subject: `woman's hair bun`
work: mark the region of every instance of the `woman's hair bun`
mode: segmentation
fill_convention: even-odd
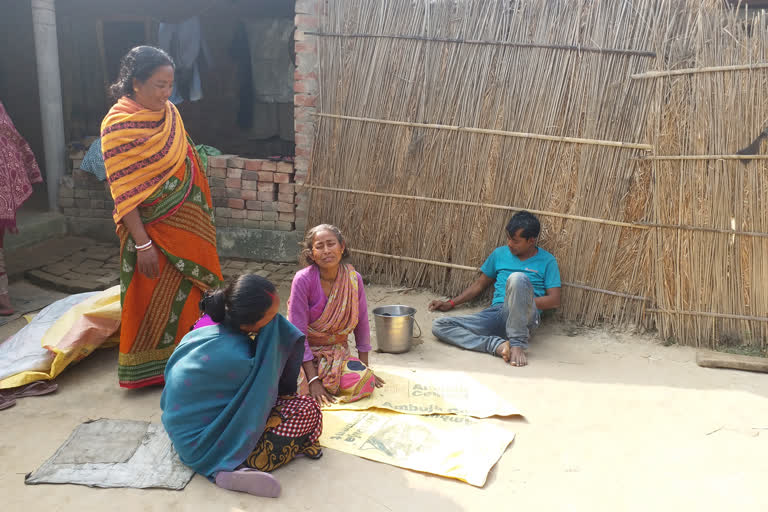
[[[201,301],[201,309],[215,322],[219,323],[224,320],[226,311],[226,295],[224,290],[215,290],[215,291],[207,293]]]

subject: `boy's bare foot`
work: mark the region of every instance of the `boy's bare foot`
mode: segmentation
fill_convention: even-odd
[[[505,341],[497,347],[496,351],[496,355],[502,358],[505,362],[510,363],[510,346],[508,341]]]
[[[527,359],[523,349],[518,346],[514,346],[516,347],[511,347],[510,352],[509,361],[511,365],[520,367],[527,365]]]

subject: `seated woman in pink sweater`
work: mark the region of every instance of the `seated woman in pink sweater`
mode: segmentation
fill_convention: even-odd
[[[300,258],[306,267],[294,275],[288,307],[288,319],[306,336],[304,361],[299,379],[300,394],[309,394],[321,404],[327,404],[334,401],[336,395],[341,401],[352,402],[371,395],[376,387],[383,385],[383,381],[375,376],[368,366],[371,347],[366,298],[362,278],[351,265],[342,262],[349,254],[340,230],[335,226],[324,224],[312,228],[305,238]],[[348,335],[354,333],[358,357],[352,357],[348,344]]]

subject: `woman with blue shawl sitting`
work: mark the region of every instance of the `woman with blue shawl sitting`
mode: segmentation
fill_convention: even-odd
[[[258,275],[242,275],[226,288],[206,295],[201,302],[204,315],[180,342],[168,361],[165,371],[165,387],[161,397],[162,422],[182,462],[224,488],[261,496],[278,497],[281,485],[269,472],[300,455],[315,459],[322,455],[318,442],[322,429],[322,417],[319,405],[309,396],[297,396],[297,381],[304,354],[304,335],[278,312],[280,301],[274,285]]]

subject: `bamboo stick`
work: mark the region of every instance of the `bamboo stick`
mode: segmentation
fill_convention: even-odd
[[[480,267],[475,267],[424,259],[387,254],[378,252],[355,249],[349,249],[351,252],[366,255],[391,259],[395,260],[426,264],[435,266],[475,272],[480,271]],[[571,287],[604,294],[642,301],[648,301],[649,299],[645,297],[591,287],[589,286],[566,282],[561,282],[561,286]]]
[[[719,228],[711,228],[698,226],[684,225],[666,224],[646,222],[638,222],[637,225],[648,226],[648,227],[670,229],[684,230],[716,233],[730,235],[735,235],[768,238],[768,233],[760,232],[731,230]]]
[[[601,289],[585,285],[567,282],[560,283],[564,286],[571,287],[604,294],[625,298],[633,300],[646,302],[651,300],[650,298],[641,296]]]
[[[768,155],[752,155],[730,154],[725,154],[721,155],[652,155],[633,158],[633,160],[644,161],[652,161],[656,160],[671,161],[711,160],[763,160],[768,159]]]
[[[650,151],[654,148],[647,144],[623,142],[563,136],[554,136],[522,132],[477,128],[451,125],[420,123],[380,119],[323,113],[314,113],[315,116],[328,118],[397,126],[444,130],[459,132],[474,133],[539,140],[570,143],[613,147]]]
[[[631,75],[631,79],[636,80],[692,74],[710,73],[734,71],[755,70],[768,68],[768,63],[756,63],[752,64],[745,64],[721,66],[715,66],[696,68],[691,68],[672,70],[664,70],[650,71]]]
[[[764,322],[768,322],[768,317],[754,316],[748,315],[730,314],[710,312],[678,310],[671,310],[651,308],[647,308],[646,311],[652,313],[674,315],[699,316],[715,318],[733,319],[742,320]]]
[[[432,42],[513,47],[523,48],[563,50],[590,53],[614,54],[630,56],[656,57],[656,53],[651,51],[628,49],[605,48],[573,45],[546,44],[503,41],[492,41],[465,39],[430,37],[411,35],[373,34],[305,31],[304,34],[325,37],[360,38],[376,38],[402,40],[410,40]]]
[[[479,271],[480,267],[474,267],[430,260],[387,254],[371,251],[356,249],[349,249],[351,252],[366,255],[386,258],[401,261],[406,261],[418,263],[423,263],[436,266],[461,270],[472,271]]]
[[[662,130],[665,85],[665,81],[656,81],[653,99],[653,108],[648,125],[652,126],[651,135],[651,140],[655,149],[654,155],[659,145],[659,140]],[[661,210],[660,197],[656,190],[659,186],[660,162],[655,160],[651,162],[651,179],[650,183],[652,208],[651,213],[653,220],[658,219]],[[655,302],[657,305],[665,285],[662,265],[657,264],[653,266],[647,287],[651,290],[649,294],[656,299]],[[654,230],[650,239],[650,249],[656,262],[664,261],[664,247],[661,240],[662,232],[658,230]],[[656,324],[660,331],[664,326],[667,318],[661,317]],[[644,318],[646,325],[650,323]]]
[[[737,354],[727,353],[710,350],[698,350],[696,356],[696,362],[698,366],[710,368],[723,368],[768,373],[768,358],[764,357],[748,356]],[[766,426],[761,429],[766,429]]]
[[[346,193],[410,200],[415,200],[447,204],[482,207],[487,208],[511,211],[528,211],[535,214],[596,223],[639,229],[662,228],[717,233],[731,235],[762,237],[768,238],[768,233],[749,231],[743,231],[685,225],[665,224],[646,222],[639,222],[629,223],[546,211],[508,206],[428,197],[366,191],[323,186],[305,183],[304,188]]]
[[[466,201],[405,195],[401,194],[383,193],[323,186],[311,184],[306,184],[302,187],[312,189],[380,197],[422,201],[455,205],[474,206],[493,209],[511,211],[526,211],[540,215],[617,226],[638,229],[650,229],[647,226],[638,224],[568,214],[525,208],[491,204]]]

